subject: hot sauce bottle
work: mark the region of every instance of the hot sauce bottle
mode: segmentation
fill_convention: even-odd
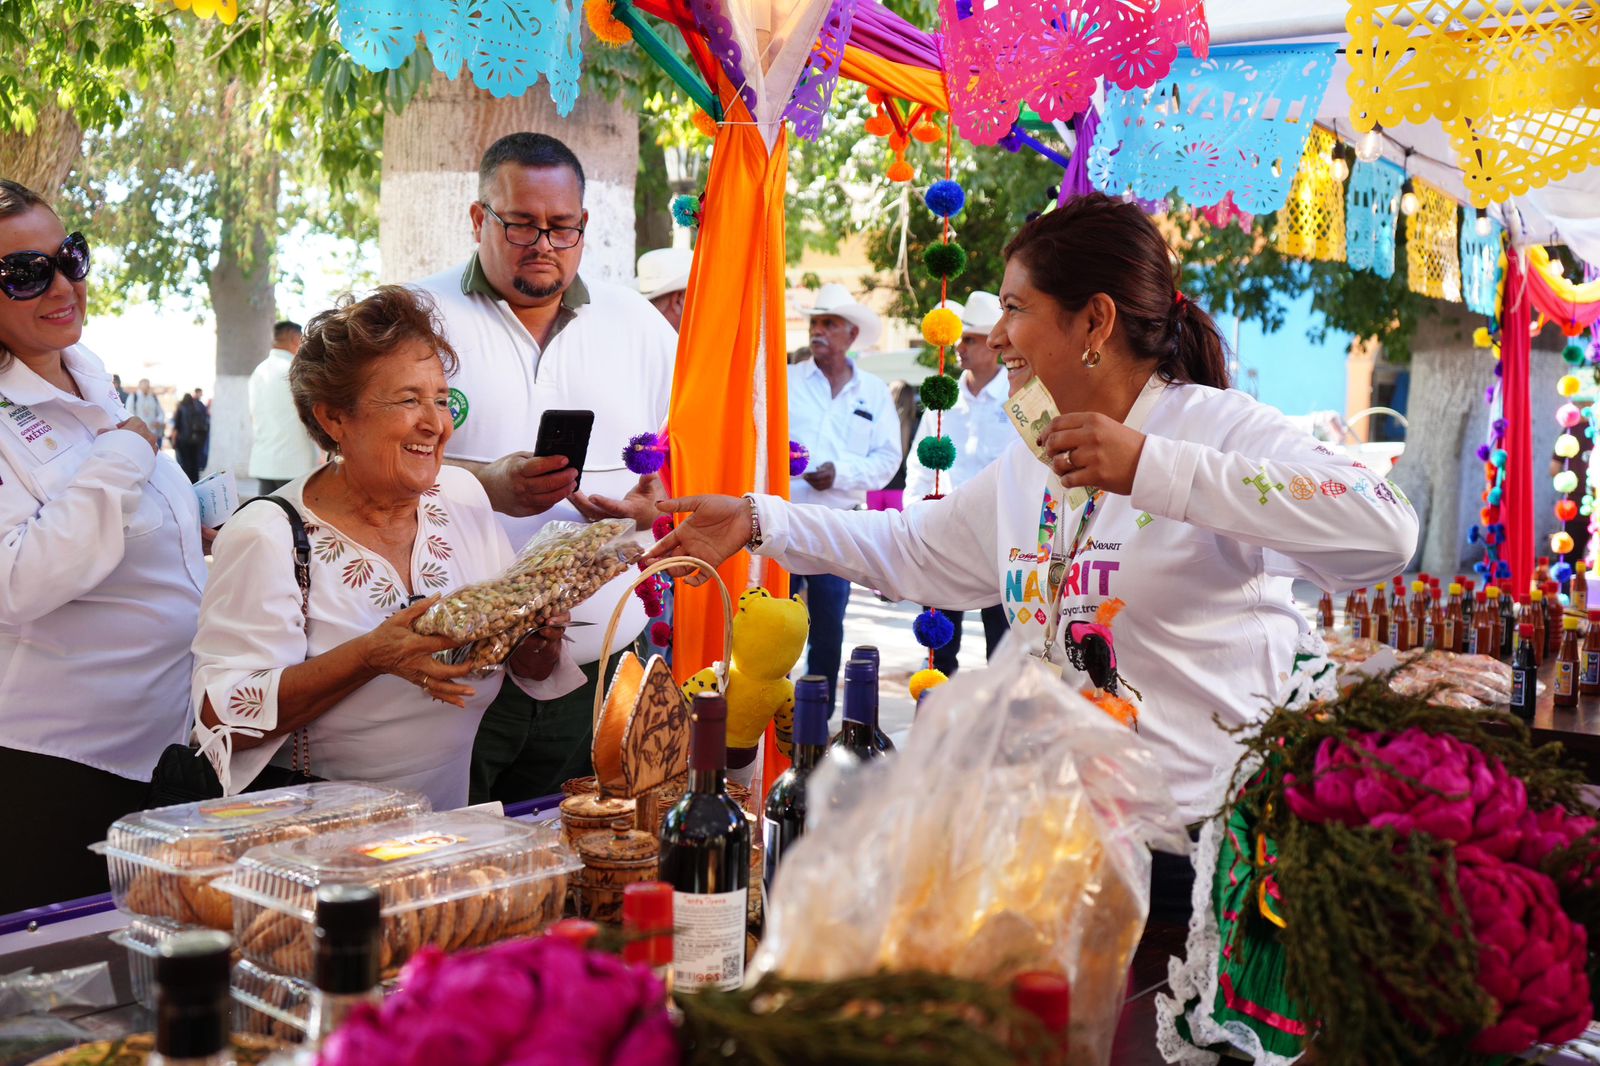
[[[1444,615],[1442,607],[1442,594],[1440,589],[1434,587],[1430,594],[1430,603],[1424,624],[1423,645],[1427,651],[1439,650],[1444,636]]]
[[[1580,620],[1575,617],[1566,617],[1563,621],[1563,633],[1556,661],[1553,704],[1559,707],[1576,707],[1578,700],[1580,677],[1580,640],[1579,636]]]
[[[1465,621],[1467,641],[1470,645],[1471,635],[1475,623],[1476,615],[1475,581],[1471,579],[1465,579],[1462,583],[1464,591],[1463,602],[1463,614]]]
[[[1546,583],[1543,588],[1547,617],[1547,651],[1553,656],[1558,649],[1563,630],[1562,619],[1564,613],[1559,584],[1553,580]]]
[[[1344,606],[1343,621],[1344,625],[1348,627],[1352,637],[1358,637],[1356,615],[1356,599],[1358,590],[1352,589],[1347,592]]]
[[[1501,647],[1500,658],[1507,662],[1511,661],[1518,632],[1518,623],[1515,600],[1512,594],[1509,580],[1499,582],[1500,592],[1500,600],[1501,624],[1499,628]]]
[[[1582,669],[1579,686],[1580,694],[1586,696],[1600,695],[1600,610],[1587,612],[1588,626],[1583,646]]]
[[[1533,580],[1541,587],[1549,580],[1550,574],[1550,557],[1538,557],[1536,564],[1536,568]]]
[[[1403,594],[1398,594],[1395,599],[1391,627],[1391,643],[1395,650],[1401,652],[1408,651],[1413,645],[1413,626],[1406,600]]]
[[[1390,605],[1387,595],[1387,584],[1379,583],[1376,587],[1373,603],[1374,637],[1381,644],[1390,644],[1390,628],[1391,622]]]
[[[1502,630],[1503,618],[1501,610],[1501,591],[1497,585],[1488,583],[1484,593],[1486,601],[1484,610],[1487,612],[1491,638],[1488,644],[1480,648],[1480,654],[1501,660],[1503,637]]]
[[[1464,650],[1465,644],[1464,618],[1462,608],[1463,587],[1460,583],[1452,583],[1449,587],[1449,599],[1446,606],[1443,619],[1443,630],[1440,646],[1441,650],[1458,653]]]
[[[1523,598],[1519,605],[1519,616],[1521,623],[1531,625],[1534,662],[1537,667],[1544,660],[1547,643],[1546,625],[1547,620],[1543,605],[1543,594],[1541,590],[1533,589],[1529,596]]]
[[[1420,579],[1412,583],[1412,597],[1409,616],[1408,648],[1422,648],[1424,625],[1427,613],[1427,602],[1424,592],[1426,584]]]
[[[1471,633],[1470,653],[1476,655],[1488,655],[1493,656],[1496,649],[1495,638],[1495,626],[1496,614],[1489,609],[1485,592],[1476,592],[1476,606]]]
[[[1352,635],[1359,639],[1369,639],[1372,634],[1372,621],[1365,586],[1355,590],[1355,613],[1352,620]]]
[[[1574,564],[1574,572],[1570,585],[1570,608],[1582,614],[1587,614],[1588,610],[1587,571],[1586,561],[1581,560]]]
[[[1331,633],[1334,628],[1334,605],[1331,593],[1327,590],[1323,590],[1318,606],[1319,624],[1324,633]]]

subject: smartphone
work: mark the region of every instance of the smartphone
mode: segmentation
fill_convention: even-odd
[[[546,410],[541,417],[534,453],[542,457],[559,455],[567,458],[569,467],[577,471],[580,479],[574,491],[581,490],[581,479],[595,414],[588,410]]]

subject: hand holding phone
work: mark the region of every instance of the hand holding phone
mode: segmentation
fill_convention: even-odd
[[[546,410],[541,417],[534,453],[538,457],[566,457],[568,467],[579,474],[575,489],[581,489],[581,479],[594,420],[594,412],[587,410]]]

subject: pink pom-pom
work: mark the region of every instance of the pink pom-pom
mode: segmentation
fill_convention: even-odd
[[[808,466],[810,458],[809,451],[804,445],[794,441],[790,441],[790,469],[791,477],[797,477],[804,473]]]
[[[622,458],[626,467],[632,472],[641,476],[656,473],[665,465],[668,452],[668,443],[664,436],[647,432],[632,437],[623,452]]]
[[[670,624],[657,621],[650,627],[650,640],[655,646],[666,648],[672,646],[673,631]]]

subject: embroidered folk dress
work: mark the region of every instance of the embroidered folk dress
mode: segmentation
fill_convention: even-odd
[[[1118,598],[1127,604],[1112,626],[1119,672],[1139,692],[1139,732],[1160,755],[1174,798],[1188,820],[1209,815],[1213,776],[1237,762],[1238,744],[1222,730],[1261,717],[1289,674],[1298,637],[1309,629],[1291,594],[1295,577],[1335,592],[1390,577],[1405,567],[1416,547],[1416,513],[1389,481],[1299,430],[1279,412],[1238,391],[1162,383],[1153,377],[1139,403],[1146,439],[1130,496],[1102,495],[1077,558],[1065,559],[1081,516],[1055,475],[1019,440],[995,462],[940,501],[898,512],[850,514],[757,496],[764,541],[759,552],[795,572],[827,570],[901,599],[967,611],[1002,601],[1013,631],[1035,654],[1043,648],[1053,576],[1063,583],[1061,631],[1073,620],[1091,621],[1101,603]],[[1067,666],[1068,683],[1084,689],[1088,679]]]
[[[356,543],[304,505],[303,490],[310,474],[283,487],[277,494],[300,510],[312,548],[308,623],[302,621],[301,594],[293,574],[291,532],[281,509],[261,502],[242,509],[223,528],[214,545],[212,575],[201,607],[192,692],[196,737],[211,758],[229,795],[243,789],[269,763],[292,765],[293,747],[287,734],[250,749],[234,749],[233,734],[261,735],[278,725],[278,686],[283,670],[367,633],[409,602],[404,582],[388,560]],[[308,725],[311,772],[319,777],[366,781],[421,791],[441,810],[466,804],[471,748],[483,712],[499,691],[506,670],[468,683],[476,689],[464,710],[432,700],[417,684],[384,674],[366,683]],[[494,575],[510,564],[515,555],[477,478],[463,469],[444,465],[435,486],[418,501],[418,531],[411,558],[410,586],[417,597],[442,593]],[[583,674],[564,650],[555,672],[543,682],[512,679],[537,699],[553,699],[581,686]],[[215,731],[198,722],[199,709],[208,695],[221,725]]]

